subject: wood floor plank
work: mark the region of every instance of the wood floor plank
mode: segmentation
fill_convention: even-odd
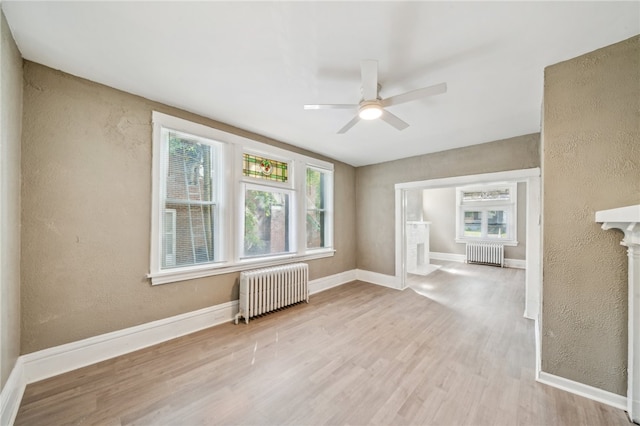
[[[313,295],[309,304],[303,303],[253,320],[248,324],[224,324],[27,386],[15,425],[101,424],[105,425],[210,425],[214,424],[281,425],[630,425],[623,411],[537,383],[535,379],[534,329],[532,322],[523,318],[524,298],[524,271],[444,262],[441,268],[427,276],[409,276],[410,288],[402,292],[358,281]]]

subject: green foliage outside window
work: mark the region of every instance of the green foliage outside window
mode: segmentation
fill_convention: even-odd
[[[274,205],[280,204],[272,192],[252,190],[248,190],[245,194],[245,221],[244,248],[245,254],[252,254],[258,252],[262,252],[266,247],[266,241],[262,237],[260,227],[260,218],[267,218],[271,216],[271,210]]]
[[[324,174],[317,170],[311,168],[307,168],[306,179],[306,187],[307,207],[306,222],[307,248],[317,248],[324,247],[325,243],[324,238],[325,231],[324,190]]]

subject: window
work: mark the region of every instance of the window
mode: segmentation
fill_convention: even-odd
[[[490,185],[479,187],[463,187],[456,190],[457,207],[456,214],[456,242],[483,241],[503,242],[507,245],[517,245],[517,225],[516,221],[517,215],[517,183],[498,185]]]
[[[290,233],[290,195],[286,191],[247,186],[245,193],[244,214],[244,242],[243,257],[261,256],[287,253],[291,252]]]
[[[295,201],[295,188],[289,177],[289,170],[295,170],[292,158],[286,158],[254,152],[250,150],[242,154],[242,174],[244,202],[243,207],[242,251],[240,255],[240,259],[246,259],[295,253],[296,249],[292,231]]]
[[[214,165],[220,148],[216,142],[184,133],[163,128],[161,137],[165,146],[163,162],[163,177],[165,190],[163,196],[165,241],[162,254],[163,268],[186,266],[212,262],[216,260],[215,249],[217,236],[216,216],[218,191],[215,189],[220,178]]]
[[[464,224],[463,237],[482,237],[482,212],[474,211],[464,211]]]
[[[284,183],[288,182],[288,163],[284,161],[279,161],[246,153],[243,156],[243,175],[260,179],[271,180]]]
[[[306,245],[307,249],[317,249],[331,246],[330,233],[331,225],[329,221],[331,217],[331,210],[330,205],[331,201],[330,192],[330,188],[332,188],[332,175],[329,171],[311,167],[307,167],[306,172]]]
[[[153,112],[153,175],[150,277],[154,285],[299,260],[332,256],[333,216],[332,205],[333,183],[333,164],[160,113]]]

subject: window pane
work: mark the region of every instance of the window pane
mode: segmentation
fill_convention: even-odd
[[[288,182],[288,163],[245,153],[243,156],[243,172],[244,176],[281,182]]]
[[[165,215],[165,240],[163,262],[163,267],[186,266],[214,261],[214,251],[212,225],[214,221],[214,206],[208,205],[167,204],[167,207],[174,211],[175,233],[168,233],[169,226],[166,221],[170,216]]]
[[[307,211],[306,224],[307,248],[321,248],[325,247],[325,211],[313,210]]]
[[[165,134],[168,145],[166,161],[165,192],[163,234],[162,268],[189,266],[214,261],[215,216],[213,156],[215,149],[200,138],[179,132],[169,131]]]
[[[482,219],[482,212],[476,211],[464,211],[464,236],[469,237],[481,237]]]
[[[308,167],[306,179],[306,201],[307,205],[306,228],[306,232],[307,248],[322,248],[326,246],[325,241],[325,230],[326,226],[325,203],[326,191],[325,193],[326,178],[326,174],[320,171]]]
[[[244,257],[284,253],[289,251],[289,195],[283,192],[254,190],[248,189],[245,193],[244,249]]]
[[[484,191],[463,191],[462,198],[463,201],[506,201],[510,200],[510,192],[509,188],[502,188],[498,189]]]
[[[166,198],[173,200],[198,201],[213,201],[213,188],[212,147],[192,139],[187,135],[175,132],[168,132],[169,141],[168,162],[166,181]]]
[[[309,168],[307,170],[307,181],[306,190],[307,204],[308,208],[324,209],[324,183],[325,177],[323,172]]]
[[[492,238],[508,238],[507,224],[508,224],[507,212],[502,210],[496,210],[487,212],[488,218],[488,236]]]

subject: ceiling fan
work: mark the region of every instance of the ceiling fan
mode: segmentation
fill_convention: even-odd
[[[403,130],[410,125],[384,108],[440,94],[445,93],[447,89],[446,83],[442,83],[411,91],[384,99],[379,98],[379,92],[381,87],[378,83],[378,62],[375,60],[361,60],[361,84],[362,100],[357,104],[312,104],[304,105],[304,110],[325,109],[350,109],[357,110],[358,114],[337,132],[339,135],[345,133],[361,120],[371,120],[379,118],[386,122],[398,130]]]

